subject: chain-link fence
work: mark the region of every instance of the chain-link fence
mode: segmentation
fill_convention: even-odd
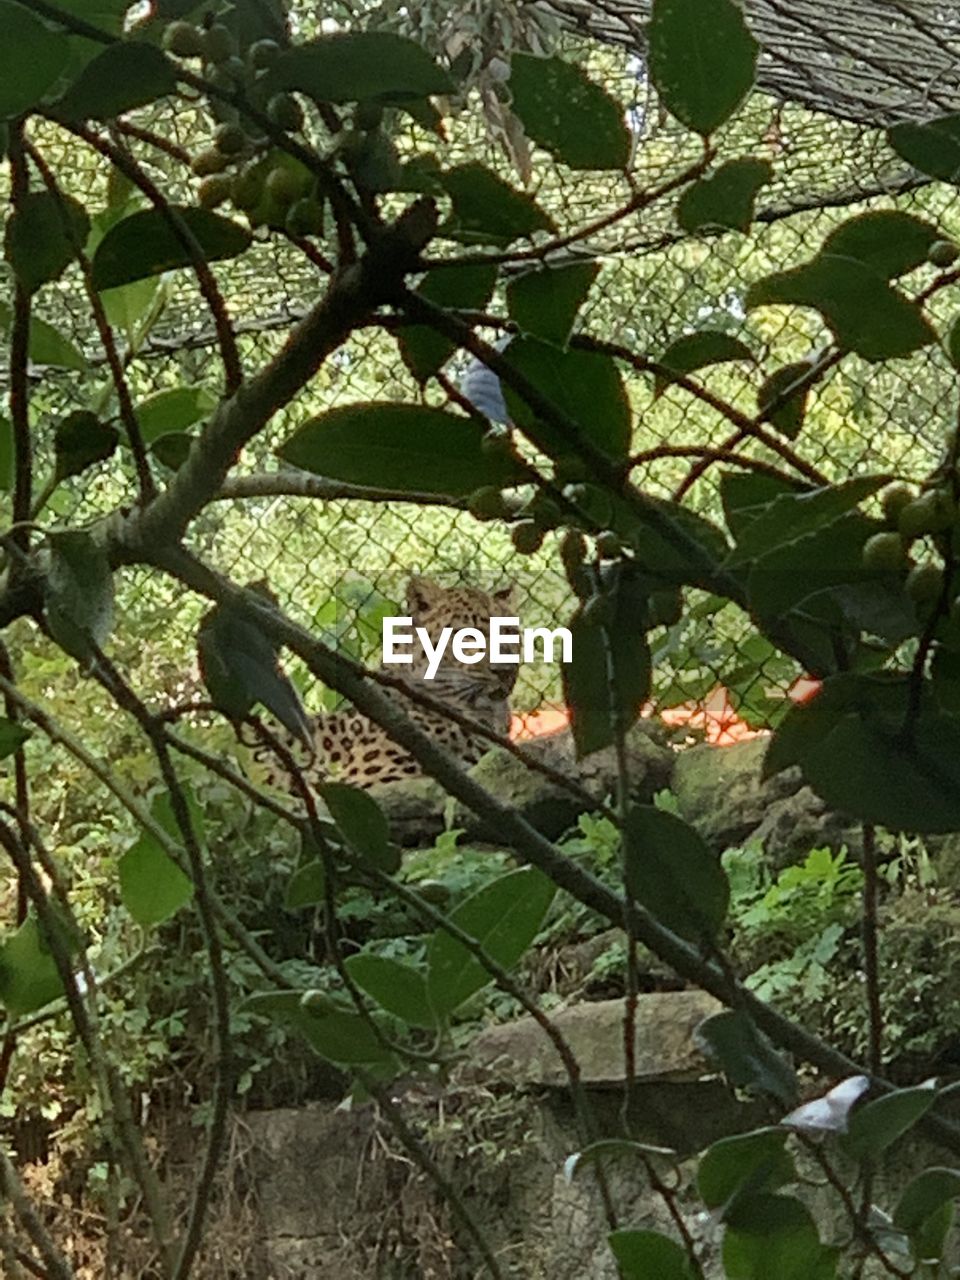
[[[738,335],[751,348],[756,361],[718,365],[707,374],[712,389],[750,414],[762,376],[788,362],[806,359],[830,340],[818,314],[793,308],[743,309],[749,282],[810,258],[836,223],[862,208],[904,208],[937,222],[945,236],[960,231],[954,188],[921,181],[890,151],[880,125],[926,108],[902,29],[883,85],[855,102],[848,78],[839,84],[808,48],[789,57],[791,23],[783,18],[779,52],[766,53],[760,91],[720,137],[718,161],[748,154],[772,161],[775,178],[762,189],[753,231],[688,237],[678,232],[672,196],[578,245],[601,269],[579,322],[584,332],[655,356],[680,334],[707,327]],[[552,538],[534,555],[518,555],[504,524],[478,521],[463,509],[356,495],[321,498],[271,494],[266,482],[207,510],[190,533],[194,547],[206,560],[244,582],[266,577],[292,616],[369,659],[378,612],[402,599],[404,580],[415,571],[448,583],[515,584],[518,611],[527,626],[564,621],[572,602]],[[878,369],[852,356],[812,393],[798,450],[830,478],[867,470],[922,475],[936,458],[951,409],[952,370],[942,351],[933,350]],[[705,598],[691,598],[683,622],[656,636],[655,696],[660,708],[704,699],[721,681],[731,690],[734,706],[753,724],[769,723],[799,671],[754,635],[742,613]],[[603,24],[599,7],[558,4],[554,8],[614,44],[588,40],[577,51],[624,105],[636,134],[635,182],[652,187],[696,155],[699,144],[660,113],[644,75],[634,27],[623,12]],[[181,273],[163,305],[165,283],[143,281],[126,338],[130,340],[151,301],[159,316],[127,366],[135,401],[177,388],[220,389],[215,334],[191,276]],[[300,420],[338,404],[375,399],[444,401],[442,390],[419,387],[404,365],[394,336],[377,327],[356,333],[323,367],[303,396],[244,454],[238,475],[276,473],[275,446]],[[250,369],[277,351],[291,325],[323,285],[303,257],[274,237],[217,272]],[[677,386],[656,395],[652,380],[624,371],[635,418],[634,450],[650,455],[636,477],[652,493],[668,496],[687,474],[691,461],[656,454],[661,444],[721,445],[729,422]],[[156,577],[132,572],[122,585],[121,604],[136,621],[130,642],[163,681],[193,668],[193,629],[201,608]],[[598,219],[624,201],[626,180],[568,173],[537,152],[530,177],[538,199],[566,227]],[[32,402],[41,450],[62,412],[91,405],[90,379],[78,370],[37,369]],[[106,204],[109,166],[51,128],[45,152],[67,188],[96,204]],[[43,300],[40,313],[81,349],[94,370],[104,363],[69,276],[62,290]],[[114,507],[119,495],[116,474],[90,472],[55,496],[53,512],[96,515]],[[524,668],[514,699],[519,712],[560,704],[556,667]],[[136,152],[172,195],[188,196],[188,168],[141,141]],[[706,516],[720,513],[715,468],[690,489],[690,503]],[[205,123],[183,111],[163,128],[189,150],[203,137]],[[449,150],[478,146],[479,113],[468,109],[452,126]],[[841,52],[821,40],[822,50],[846,68]],[[311,689],[307,698],[318,706],[330,695]],[[900,98],[887,92],[900,67]],[[951,320],[937,298],[934,320]],[[769,24],[782,6],[762,6]]]

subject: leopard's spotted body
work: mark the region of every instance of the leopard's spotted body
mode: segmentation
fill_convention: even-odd
[[[314,716],[314,759],[308,767],[308,779],[341,781],[363,788],[423,776],[420,764],[366,716],[352,709]],[[390,674],[498,732],[507,733],[510,721],[509,697],[517,678],[517,664],[492,664],[487,657],[477,664],[460,663],[447,649],[434,679],[425,681],[426,658],[419,646],[415,646],[413,664],[384,667]],[[443,627],[475,628],[488,636],[491,616],[510,615],[510,589],[489,594],[471,586],[447,589],[424,577],[413,577],[407,587],[406,606],[415,626],[424,627],[435,643]],[[491,745],[446,716],[406,698],[402,700],[403,710],[418,726],[465,765],[475,764]],[[269,780],[281,784],[282,778],[277,774]]]

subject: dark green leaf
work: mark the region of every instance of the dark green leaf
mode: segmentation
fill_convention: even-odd
[[[836,1251],[822,1245],[809,1210],[795,1198],[770,1194],[745,1196],[738,1201],[729,1219],[723,1245],[723,1261],[727,1280],[831,1280],[836,1278]]]
[[[960,178],[960,114],[950,114],[923,124],[905,123],[894,126],[888,132],[888,140],[895,151],[905,160],[923,173],[945,181],[954,182]]]
[[[806,360],[787,364],[774,372],[762,384],[757,396],[758,409],[765,419],[773,424],[780,433],[790,440],[796,439],[802,427],[810,390],[809,382],[805,383],[798,391],[790,392],[791,387],[810,372],[810,365]]]
[[[910,705],[909,683],[905,678],[889,679],[868,676],[847,675],[828,678],[814,698],[791,709],[774,736],[763,766],[766,777],[792,765],[799,765],[805,780],[830,807],[893,830],[932,834],[960,830],[960,726],[955,717],[942,713],[930,688],[924,688],[912,722],[912,743],[905,742],[902,731]]]
[[[115,427],[103,422],[94,414],[86,410],[75,410],[59,421],[55,429],[54,442],[56,463],[55,474],[57,481],[80,474],[91,466],[112,456],[119,442],[119,433]]]
[[[729,885],[718,857],[714,855],[698,832],[678,816],[654,806],[638,805],[631,808],[624,830],[626,865],[626,882],[634,899],[666,927],[686,938],[699,942],[714,938],[726,918],[729,902]]]
[[[201,675],[213,702],[222,713],[233,719],[243,719],[258,702],[265,707],[296,737],[307,747],[311,747],[312,729],[296,690],[279,665],[276,646],[253,620],[237,607],[222,604],[208,612],[201,621],[197,638],[198,655]]]
[[[579,608],[570,625],[572,636],[572,660],[563,667],[564,699],[570,709],[572,731],[578,757],[583,757],[616,741],[617,717],[624,732],[635,723],[650,692],[651,674],[651,657],[646,635],[649,624],[647,586],[643,580],[620,572],[609,586],[608,619],[604,622],[593,621]]]
[[[172,62],[154,45],[138,41],[129,41],[109,45],[86,65],[77,79],[55,105],[57,114],[67,120],[112,119],[130,110],[145,105],[174,92],[178,83]]]
[[[70,44],[65,34],[56,30],[20,4],[0,0],[0,30],[4,34],[0,50],[0,120],[15,117],[38,105],[55,84],[66,67],[70,54]]]
[[[944,1167],[932,1167],[924,1170],[911,1181],[902,1193],[893,1215],[894,1226],[912,1236],[919,1232],[929,1218],[946,1204],[952,1204],[960,1195],[960,1171]]]
[[[475,264],[461,267],[437,268],[427,273],[416,290],[417,294],[440,307],[482,310],[491,298],[497,277],[496,265]],[[418,325],[401,328],[397,334],[403,360],[413,376],[422,384],[443,366],[456,349],[454,343],[428,326]]]
[[[298,1019],[296,1025],[316,1053],[336,1064],[367,1066],[391,1063],[393,1056],[391,1051],[383,1045],[368,1021],[358,1014],[347,1012],[336,1012],[327,1014],[311,1014],[307,1017]]]
[[[599,270],[599,264],[586,262],[553,268],[546,267],[527,272],[511,281],[507,289],[508,310],[512,318],[524,333],[562,347],[567,343],[578,311],[583,303]]]
[[[502,487],[519,482],[522,473],[513,459],[482,450],[483,428],[474,420],[432,406],[374,402],[354,404],[330,410],[305,422],[279,450],[280,456],[292,465],[329,478],[355,484],[404,491],[434,493],[454,497],[464,496],[481,486]]]
[[[724,362],[741,360],[753,362],[755,357],[745,344],[731,335],[719,330],[703,330],[680,337],[672,342],[657,361],[664,371],[657,371],[655,382],[655,395],[660,395],[672,380],[669,374],[688,375],[703,367]]]
[[[106,290],[192,263],[191,253],[184,240],[160,211],[152,208],[135,212],[113,225],[97,247],[92,260],[92,279],[96,290]],[[251,242],[251,234],[238,224],[211,211],[193,206],[172,205],[168,208],[177,221],[180,231],[186,230],[196,243],[205,261],[215,261],[234,257],[246,250]]]
[[[634,1229],[620,1229],[610,1233],[608,1240],[618,1264],[620,1276],[625,1280],[695,1280],[697,1273],[695,1267],[679,1243],[666,1236],[654,1231]]]
[[[11,1017],[20,1017],[46,1005],[63,994],[63,988],[59,973],[46,941],[36,920],[31,913],[16,931],[7,935],[0,946],[0,1000]]]
[[[733,114],[753,86],[758,46],[747,28],[740,7],[732,0],[654,0],[648,32],[648,64],[650,75],[664,106],[685,126],[703,135],[710,134]]]
[[[732,1085],[738,1088],[750,1088],[769,1095],[785,1106],[792,1106],[797,1096],[797,1081],[794,1073],[785,1060],[780,1056],[764,1033],[758,1029],[745,1012],[738,1010],[721,1012],[705,1020],[696,1031],[697,1039],[702,1042],[706,1050],[717,1062]]]
[[[191,900],[194,890],[191,880],[151,835],[143,834],[121,857],[118,870],[122,901],[132,917],[143,927],[149,927],[167,920]]]
[[[904,274],[925,263],[931,246],[941,237],[939,231],[930,223],[913,215],[898,210],[875,210],[851,218],[832,231],[823,244],[821,253],[857,259],[888,280]]]
[[[729,553],[730,548],[722,531],[703,516],[681,505],[665,500],[648,497],[645,504],[652,515],[646,519],[632,506],[624,501],[614,502],[610,526],[636,553],[641,562],[655,567],[657,576],[667,583],[705,585]],[[653,512],[657,512],[671,527],[664,530],[653,518]],[[689,549],[682,544],[681,537],[689,540],[693,545]]]
[[[813,532],[775,546],[752,565],[747,580],[747,590],[751,611],[758,617],[768,621],[785,615],[792,609],[820,593],[837,590],[852,584],[873,582],[877,575],[863,565],[863,547],[867,539],[877,531],[877,524],[858,512],[851,512],[829,524],[815,527]]]
[[[313,859],[296,870],[288,882],[284,904],[289,911],[316,905],[324,901],[326,879],[324,864],[321,859]]]
[[[68,653],[83,664],[93,659],[94,647],[101,647],[112,630],[114,615],[114,596],[111,566],[103,548],[88,532],[72,531],[49,532],[50,560],[44,584],[44,600],[47,623],[54,640]]]
[[[441,172],[438,176],[452,203],[452,223],[442,232],[448,237],[464,243],[490,244],[505,247],[517,239],[532,237],[536,231],[555,231],[553,219],[529,196],[517,191],[480,163],[472,162]]]
[[[184,463],[189,454],[195,439],[193,435],[183,432],[172,432],[160,436],[154,440],[149,451],[165,466],[174,471],[178,470]]]
[[[707,1208],[713,1210],[732,1206],[733,1200],[741,1195],[773,1190],[796,1179],[797,1173],[792,1159],[785,1150],[786,1132],[780,1129],[766,1128],[721,1139],[708,1148],[700,1158],[697,1183],[699,1192]]]
[[[897,1090],[875,1099],[854,1110],[851,1114],[847,1131],[840,1140],[848,1155],[858,1161],[874,1161],[899,1138],[909,1131],[926,1114],[937,1098],[937,1090],[927,1084],[916,1087]]]
[[[7,222],[5,237],[5,256],[21,285],[31,293],[60,276],[85,243],[89,230],[89,219],[82,205],[71,197],[38,190],[24,196]]]
[[[726,162],[714,174],[699,180],[685,190],[677,204],[677,220],[682,229],[692,234],[704,229],[715,228],[748,231],[754,217],[756,197],[760,188],[771,181],[773,174],[771,162],[752,157],[745,157]]]
[[[420,970],[389,957],[365,953],[359,953],[348,958],[345,967],[353,981],[387,1011],[411,1026],[430,1028],[436,1026],[436,1018],[429,1004],[426,981]]]
[[[518,52],[512,56],[509,84],[513,108],[529,138],[558,160],[575,170],[624,169],[629,161],[632,142],[625,120],[623,107],[573,63],[559,57],[546,58]]]
[[[0,717],[0,760],[5,759],[19,750],[31,735],[31,731],[21,724],[5,717]]]
[[[320,792],[334,821],[349,845],[360,856],[379,866],[391,860],[389,823],[382,809],[368,792],[345,784],[332,782],[321,785]]]
[[[768,554],[774,549],[833,524],[839,517],[852,510],[889,482],[885,476],[860,476],[833,486],[824,486],[809,491],[784,493],[772,500],[742,532],[730,557],[730,565],[741,565]]]
[[[936,335],[917,304],[896,291],[874,270],[857,259],[824,253],[806,265],[770,276],[750,287],[746,300],[747,308],[784,303],[810,307],[820,312],[841,347],[855,352],[868,361],[880,361],[908,355],[934,341]]]
[[[155,393],[136,404],[135,411],[143,441],[148,444],[169,433],[181,433],[208,415],[216,404],[215,396],[203,386],[185,386]]]
[[[355,32],[327,35],[285,51],[267,74],[267,85],[272,90],[295,90],[323,102],[342,103],[373,99],[399,102],[453,92],[454,84],[423,47],[411,40],[390,32]]]
[[[513,341],[504,353],[507,363],[568,419],[581,438],[615,459],[623,459],[629,447],[631,432],[631,410],[622,379],[614,361],[608,356],[577,349],[562,350],[536,338],[522,337]],[[511,386],[504,383],[504,394],[511,418],[542,449],[554,456],[571,452],[571,440],[560,427],[544,421]]]
[[[31,316],[28,345],[28,355],[32,364],[45,365],[70,369],[81,372],[86,371],[87,363],[81,351],[51,325],[36,316]],[[8,334],[12,318],[12,310],[8,304],[0,302],[0,333]]]
[[[946,350],[951,363],[960,372],[960,317],[951,326],[946,341]]]
[[[498,878],[471,895],[450,914],[451,921],[482,946],[486,954],[505,969],[512,968],[531,944],[539,931],[556,890],[552,881],[537,869],[526,867]],[[432,935],[427,948],[427,988],[431,1006],[440,1017],[445,1017],[492,980],[489,973],[465,946],[441,929]]]
[[[797,486],[789,481],[779,477],[752,472],[723,472],[720,479],[720,490],[727,526],[736,539],[741,540],[746,529],[774,499],[784,494],[796,494]]]

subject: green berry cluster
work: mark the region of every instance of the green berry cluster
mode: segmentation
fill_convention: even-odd
[[[960,512],[952,488],[947,483],[928,488],[919,493],[903,483],[887,488],[882,497],[883,516],[886,529],[873,535],[865,542],[862,555],[864,566],[872,571],[905,573],[905,589],[913,601],[921,622],[930,615],[940,599],[944,588],[944,571],[942,565],[929,555],[915,563],[911,552],[915,544],[929,540],[934,550],[943,552],[946,538],[952,542],[960,525]]]
[[[301,237],[324,234],[324,209],[315,178],[308,168],[282,151],[271,148],[269,138],[252,124],[234,105],[217,95],[211,95],[210,107],[218,122],[209,144],[194,155],[191,166],[198,179],[197,199],[200,206],[211,210],[230,200],[255,225],[268,225]],[[284,133],[298,134],[304,127],[304,111],[294,94],[271,91],[264,86],[265,75],[283,51],[276,41],[262,38],[242,53],[230,28],[219,22],[198,26],[182,19],[168,24],[164,34],[164,47],[177,58],[201,60],[204,78],[216,89],[242,99]]]

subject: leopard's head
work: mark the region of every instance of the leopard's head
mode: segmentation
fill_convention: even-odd
[[[423,627],[434,641],[446,625],[455,629],[474,628],[489,638],[490,618],[496,616],[513,616],[513,586],[490,592],[468,586],[444,587],[427,577],[413,576],[409,581],[406,594],[406,606],[415,626]],[[518,663],[492,663],[487,655],[478,663],[468,664],[458,661],[447,647],[437,679],[455,686],[460,684],[476,692],[481,685],[489,697],[507,700],[518,676]]]

